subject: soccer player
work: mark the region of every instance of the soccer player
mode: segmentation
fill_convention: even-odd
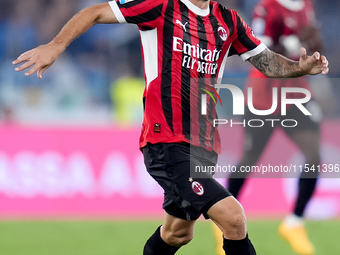
[[[322,41],[319,35],[313,7],[310,0],[262,0],[255,6],[252,27],[255,34],[271,49],[291,59],[298,59],[301,44],[312,52],[321,50]],[[279,234],[288,241],[295,252],[301,255],[310,255],[314,254],[315,249],[308,237],[304,225],[303,217],[307,205],[311,198],[316,186],[318,172],[310,171],[305,171],[300,175],[297,196],[292,213],[286,217],[279,227]],[[288,107],[285,119],[298,119],[298,125],[293,128],[283,128],[288,137],[294,142],[304,155],[306,164],[311,168],[320,165],[319,145],[320,141],[319,122],[321,118],[321,112],[317,103],[313,99],[304,106],[313,114],[308,116],[301,113],[297,107]],[[257,70],[253,68],[250,73],[246,88],[250,86],[253,87],[253,104],[256,109],[271,109],[272,88],[291,87],[302,87],[311,91],[309,83],[305,77],[292,80],[278,80],[266,79],[264,75]],[[252,128],[247,126],[245,129],[243,155],[238,166],[251,166],[256,164],[275,129],[270,126],[266,126],[259,128]],[[248,173],[231,173],[227,187],[236,199],[246,180]],[[246,109],[245,119],[265,119],[269,116],[256,116]],[[278,110],[270,118],[280,119]],[[290,93],[290,98],[299,98],[299,94]],[[218,247],[218,254],[223,254],[222,250]]]
[[[84,9],[74,16],[51,42],[24,53],[13,62],[14,65],[22,63],[16,70],[21,71],[28,68],[27,76],[37,72],[37,76],[41,79],[43,74],[74,39],[94,25],[100,23],[130,23],[137,24],[140,31],[145,70],[144,115],[140,144],[147,170],[150,174],[164,189],[164,222],[147,241],[144,248],[144,255],[162,255],[175,254],[178,249],[189,242],[193,237],[194,224],[201,214],[210,219],[222,230],[224,238],[224,250],[231,255],[250,255],[257,254],[248,237],[244,210],[238,201],[221,185],[212,178],[193,179],[190,174],[190,167],[216,164],[217,155],[220,151],[220,140],[217,129],[213,127],[211,117],[216,115],[215,107],[208,107],[208,114],[202,117],[198,113],[198,100],[204,91],[198,88],[212,89],[211,85],[216,83],[216,79],[222,75],[225,62],[228,55],[238,54],[269,77],[295,77],[328,72],[328,60],[317,52],[307,57],[306,49],[301,49],[300,61],[293,61],[271,51],[255,37],[250,29],[235,11],[227,9],[216,2],[207,0],[117,0]]]

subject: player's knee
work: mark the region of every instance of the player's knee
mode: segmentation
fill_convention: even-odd
[[[230,217],[230,219],[228,221],[229,225],[233,228],[238,229],[245,229],[246,225],[246,219],[245,214],[241,211],[237,213],[236,213]]]
[[[246,225],[246,219],[245,215],[242,211],[238,211],[240,212],[235,213],[224,220],[224,223],[222,224],[224,231],[223,229],[224,236],[228,238],[228,239],[232,239],[236,240],[243,239],[246,235],[247,230]]]
[[[240,240],[246,237],[246,218],[244,210],[241,204],[234,198],[230,196],[220,201],[210,208],[208,212],[208,216],[219,226],[223,233],[225,238],[235,240]]]
[[[182,230],[170,231],[166,231],[164,234],[163,238],[165,242],[172,246],[179,247],[188,244],[193,238],[193,232],[189,230],[185,229],[180,229]]]

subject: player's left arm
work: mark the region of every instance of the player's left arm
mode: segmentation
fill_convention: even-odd
[[[268,49],[263,50],[262,52],[256,55],[249,58],[248,61],[256,68],[260,71],[266,76],[270,78],[292,78],[299,77],[305,75],[313,75],[321,73],[326,74],[329,72],[328,61],[325,56],[321,56],[320,52],[315,52],[312,56],[308,56],[305,48],[301,48],[300,57],[299,61],[294,61],[287,58]]]

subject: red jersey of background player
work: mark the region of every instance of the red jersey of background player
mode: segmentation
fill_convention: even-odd
[[[217,116],[213,101],[208,95],[207,115],[201,115],[201,95],[207,90],[213,90],[211,85],[216,84],[216,79],[222,76],[226,60],[229,55],[238,54],[245,60],[261,52],[266,48],[258,39],[254,37],[251,30],[244,22],[235,11],[226,9],[216,2],[211,1],[208,9],[200,9],[188,0],[118,0],[108,2],[120,23],[132,23],[137,24],[140,31],[144,63],[146,86],[144,93],[144,118],[140,143],[140,147],[144,147],[148,143],[157,143],[186,142],[220,153],[220,139],[217,128],[213,127],[213,121]]]
[[[272,50],[292,59],[299,60],[301,45],[309,51],[313,50],[304,39],[306,29],[312,27],[316,27],[316,23],[314,11],[312,4],[310,0],[263,0],[255,7],[252,25],[253,30],[256,36]],[[251,78],[247,85],[253,87],[253,103],[255,108],[260,109],[270,109],[272,102],[272,88],[277,87],[279,92],[281,87],[302,87],[310,90],[308,82],[306,78],[293,79],[287,80],[280,80],[266,79],[264,75],[254,68],[252,68],[249,77]],[[288,98],[298,98],[305,95],[290,93]],[[279,114],[279,111],[274,112]]]

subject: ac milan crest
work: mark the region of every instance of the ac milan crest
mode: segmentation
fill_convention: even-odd
[[[218,33],[218,34],[223,41],[226,41],[227,37],[228,37],[226,29],[222,26],[219,26],[217,31]]]
[[[200,196],[202,196],[204,193],[204,189],[202,185],[198,182],[197,181],[193,181],[191,185],[192,189],[194,192],[196,194]]]

